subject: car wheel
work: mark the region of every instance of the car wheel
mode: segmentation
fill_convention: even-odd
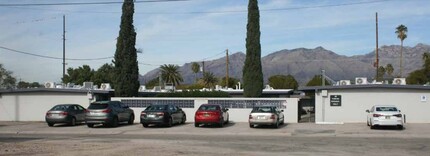
[[[117,117],[114,117],[111,124],[109,125],[112,127],[117,127],[119,123],[119,122]]]
[[[284,125],[285,123],[284,116],[282,119],[281,125]]]
[[[194,123],[195,128],[196,127],[199,127],[199,124],[198,123]]]
[[[170,117],[167,124],[168,127],[172,127],[173,125],[173,121],[172,117]]]
[[[143,127],[147,128],[148,126],[148,124],[142,124]]]
[[[254,128],[254,125],[253,124],[249,124],[250,129],[251,128]]]
[[[219,127],[223,127],[225,122],[224,121],[223,117],[219,123]]]
[[[71,126],[75,126],[76,124],[76,118],[74,117],[72,117],[70,124]]]
[[[49,127],[53,127],[54,125],[54,123],[47,123]]]
[[[278,121],[274,124],[274,128],[279,128],[279,121]]]
[[[87,124],[87,127],[92,128],[94,127],[94,124]]]
[[[367,126],[370,126],[369,121],[367,121]]]
[[[134,123],[134,118],[135,118],[133,114],[131,114],[131,116],[129,118],[128,124],[131,125]]]
[[[184,115],[182,119],[181,124],[185,124],[186,120],[186,116]]]
[[[399,130],[403,130],[404,128],[404,126],[403,125],[399,125],[398,128]]]

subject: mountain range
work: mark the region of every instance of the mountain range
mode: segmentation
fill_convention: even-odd
[[[262,57],[262,64],[265,83],[270,76],[281,74],[285,75],[292,74],[301,85],[305,84],[316,75],[320,75],[323,68],[327,76],[334,80],[353,80],[357,77],[366,77],[371,80],[374,76],[376,71],[373,65],[375,61],[375,50],[364,55],[347,56],[341,55],[321,47],[317,47],[313,49],[300,48],[289,50],[281,50]],[[430,52],[430,45],[420,43],[413,47],[403,46],[403,64],[404,68],[403,73],[404,78],[411,72],[421,68],[423,63],[422,58],[423,53]],[[401,47],[398,45],[390,45],[388,46],[383,46],[378,49],[379,57],[379,65],[384,67],[388,64],[392,64],[394,68],[394,75],[399,75],[400,61],[400,51]],[[229,55],[229,76],[240,79],[242,78],[242,71],[246,55],[242,52],[239,52]],[[226,76],[226,57],[205,61],[205,71],[214,73],[219,79]],[[180,71],[184,80],[183,84],[194,84],[195,76],[191,69],[192,62],[180,66]],[[147,73],[139,78],[141,85],[157,77],[159,72],[159,67]],[[200,72],[197,77],[202,77]]]

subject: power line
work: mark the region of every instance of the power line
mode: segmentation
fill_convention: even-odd
[[[263,9],[258,10],[261,12],[267,12],[284,11],[293,10],[310,9],[321,8],[336,7],[345,6],[360,5],[376,3],[384,2],[389,1],[397,1],[395,0],[374,0],[376,1],[356,2],[347,3],[335,4],[322,5],[312,6],[292,7],[283,8]],[[246,13],[249,11],[247,10],[228,10],[224,11],[201,11],[181,12],[136,12],[133,14],[214,14],[235,13]],[[50,9],[30,8],[15,7],[13,8],[28,9],[36,10],[55,11],[61,12],[82,13],[108,13],[113,14],[120,13],[122,12],[115,12],[95,11],[78,11],[60,10]],[[177,0],[178,1],[183,1],[181,0]],[[189,1],[187,0],[183,0],[184,1]],[[121,2],[116,2],[119,3],[123,3]],[[2,6],[0,3],[0,7]],[[103,2],[98,2],[101,3]]]
[[[77,2],[75,3],[25,3],[17,4],[19,3],[5,4],[0,4],[0,8],[2,6],[40,6],[62,6],[69,5],[67,6],[74,5],[99,5],[116,4],[121,4],[125,2]],[[188,0],[146,0],[144,1],[134,1],[134,3],[145,3],[162,2],[167,2],[184,1],[190,1]]]
[[[43,58],[50,59],[54,59],[60,60],[64,59],[61,57],[57,57],[42,55],[26,52],[13,49],[2,46],[0,46],[1,49],[3,49],[7,50],[11,52],[19,53],[32,56]],[[111,59],[114,57],[112,56],[110,57],[94,58],[66,58],[66,60],[81,61],[87,61],[100,60]]]

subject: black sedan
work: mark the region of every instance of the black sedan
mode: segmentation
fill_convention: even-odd
[[[140,117],[142,126],[147,128],[150,124],[159,125],[164,125],[170,127],[174,124],[184,124],[186,121],[186,115],[184,111],[180,108],[174,105],[170,104],[161,104],[159,105],[152,105],[148,106],[145,110],[141,112],[141,116]]]
[[[51,127],[55,125],[53,124],[60,123],[65,123],[69,124],[73,126],[80,122],[84,122],[85,120],[85,108],[78,104],[60,104],[55,106],[48,111],[47,112],[45,116],[45,120],[47,124]]]

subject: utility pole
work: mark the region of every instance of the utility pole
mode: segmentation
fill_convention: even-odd
[[[228,89],[229,81],[229,60],[228,49],[226,49],[226,86]]]
[[[63,80],[65,76],[65,64],[66,66],[65,59],[65,15],[63,15]]]
[[[202,61],[202,70],[203,76],[205,72],[205,68],[204,61]]]
[[[323,70],[325,69],[321,70],[322,75],[321,73],[322,86],[325,86],[325,70]]]
[[[376,11],[376,42],[375,57],[376,57],[375,64],[374,66],[376,67],[376,71],[375,80],[377,81],[379,77],[379,70],[378,72],[379,66],[379,59],[378,48],[379,50],[378,45],[378,14]]]

